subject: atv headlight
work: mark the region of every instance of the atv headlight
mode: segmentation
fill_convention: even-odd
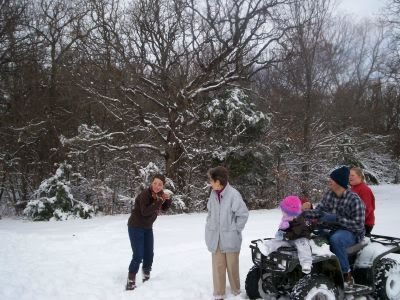
[[[256,255],[256,259],[257,261],[261,261],[262,254],[260,253],[262,252],[257,252]]]

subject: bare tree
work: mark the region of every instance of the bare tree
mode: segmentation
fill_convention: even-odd
[[[49,109],[54,109],[54,103],[57,91],[58,81],[57,75],[63,63],[63,59],[88,33],[92,28],[85,27],[85,20],[89,12],[89,8],[84,3],[80,3],[63,0],[42,0],[32,9],[35,16],[35,23],[31,25],[35,31],[37,36],[45,51],[45,62],[49,67],[49,96],[48,100]]]
[[[2,0],[0,3],[0,137],[1,141],[0,148],[0,215],[2,209],[7,209],[14,208],[20,199],[24,199],[29,191],[27,184],[29,179],[19,168],[21,161],[21,154],[18,146],[15,142],[15,136],[12,128],[15,123],[20,121],[19,114],[15,107],[15,99],[21,96],[24,88],[20,85],[21,69],[18,67],[22,65],[25,57],[28,52],[27,41],[29,35],[24,26],[27,16],[27,2],[15,0]]]
[[[385,83],[386,88],[383,92],[386,103],[387,131],[392,133],[391,145],[393,150],[394,155],[398,158],[400,158],[400,103],[400,88],[399,84],[400,74],[400,0],[390,0],[387,5],[384,18],[383,19],[383,23],[387,26],[389,38],[388,50],[385,54],[386,60],[385,59],[386,65],[384,69],[386,84]]]
[[[273,57],[267,55],[283,35],[284,29],[280,22],[279,7],[283,7],[286,1],[231,1],[225,0],[207,1],[201,4],[193,1],[174,1],[142,0],[134,4],[131,11],[131,20],[124,26],[130,30],[124,34],[129,37],[125,53],[129,53],[131,69],[130,79],[122,87],[138,116],[142,126],[151,130],[152,135],[136,146],[151,149],[165,158],[166,173],[181,187],[185,186],[185,167],[187,160],[194,155],[191,145],[196,143],[197,123],[201,121],[199,113],[209,100],[211,94],[246,81],[255,73],[269,65],[273,61]]]
[[[319,0],[317,1],[293,1],[290,7],[291,25],[292,29],[286,32],[284,45],[286,60],[280,65],[276,74],[281,91],[286,94],[286,101],[278,102],[279,107],[275,108],[282,112],[294,117],[286,119],[286,125],[294,129],[291,140],[298,142],[300,158],[298,162],[301,166],[301,187],[303,195],[308,195],[312,169],[315,164],[314,159],[318,149],[318,139],[325,126],[322,120],[322,105],[327,98],[329,93],[328,89],[331,82],[331,73],[330,64],[333,60],[332,45],[327,35],[327,30],[330,19],[330,0]]]

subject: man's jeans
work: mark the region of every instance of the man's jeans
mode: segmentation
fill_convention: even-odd
[[[345,230],[340,229],[335,231],[329,235],[330,250],[338,257],[339,261],[342,271],[346,273],[350,271],[350,267],[349,263],[348,256],[346,249],[347,248],[355,244],[356,244],[356,237],[352,232]]]
[[[152,266],[154,254],[154,243],[153,230],[135,227],[129,227],[128,225],[128,230],[131,246],[133,253],[131,262],[129,266],[129,272],[133,273],[137,273],[140,265],[143,260],[143,265],[142,267],[145,272],[150,272]]]

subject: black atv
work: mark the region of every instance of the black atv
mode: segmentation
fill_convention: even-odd
[[[355,284],[350,286],[345,286],[342,272],[337,257],[333,254],[313,254],[313,266],[310,274],[303,274],[298,260],[296,248],[292,247],[282,247],[266,256],[261,253],[257,243],[262,240],[253,240],[250,245],[254,266],[249,270],[245,283],[245,288],[249,299],[276,299],[282,296],[287,296],[291,299],[311,300],[322,299],[328,300],[343,299],[369,295],[376,299],[400,300],[400,263],[393,259],[385,256],[392,253],[400,255],[400,238],[377,235],[372,235],[369,241],[364,241],[347,249]],[[314,245],[320,245],[323,238],[317,236],[313,237]]]

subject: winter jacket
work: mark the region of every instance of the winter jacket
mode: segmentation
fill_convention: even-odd
[[[358,241],[364,237],[365,233],[364,223],[365,219],[365,206],[363,202],[356,193],[353,192],[349,189],[347,189],[340,198],[334,192],[330,190],[326,192],[318,206],[313,210],[302,212],[308,218],[319,218],[323,213],[323,212],[336,215],[336,220],[343,229],[353,232],[357,238]]]
[[[279,225],[279,229],[284,230],[288,228],[289,228],[290,224],[289,222],[293,220],[296,217],[294,216],[283,215],[281,219],[281,221]]]
[[[128,221],[128,226],[148,229],[152,228],[152,226],[158,215],[160,209],[164,211],[170,207],[171,203],[171,199],[168,199],[163,202],[162,197],[161,199],[162,192],[157,195],[151,191],[151,187],[142,192],[137,196],[135,200],[135,204],[130,217]]]
[[[239,192],[228,184],[220,194],[220,200],[219,200],[216,192],[212,190],[208,201],[207,206],[208,212],[205,229],[205,240],[207,247],[210,252],[216,252],[219,243],[220,251],[226,253],[240,252],[242,240],[242,233],[248,218],[249,212]]]
[[[290,221],[289,222],[289,227],[283,231],[285,231],[284,239],[290,240],[294,240],[300,238],[310,238],[311,233],[312,231],[312,227],[311,222],[307,222],[304,217],[300,216],[299,216]]]
[[[364,203],[366,208],[365,217],[365,225],[372,226],[375,224],[375,213],[374,215],[375,207],[375,199],[374,195],[369,187],[364,183],[359,184],[351,187],[352,191],[356,193],[361,199]]]

